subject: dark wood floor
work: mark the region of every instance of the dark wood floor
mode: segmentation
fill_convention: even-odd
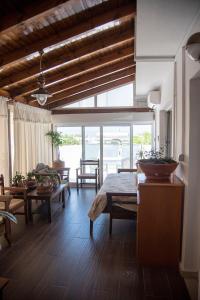
[[[10,281],[5,290],[4,296],[5,300],[26,299],[49,300],[54,299],[81,300],[85,299],[90,300],[156,300],[179,300],[189,299],[183,280],[175,270],[143,268],[138,266],[135,256],[136,234],[134,221],[114,220],[112,238],[109,238],[108,229],[108,216],[103,215],[95,222],[93,240],[89,235],[89,222],[87,213],[95,194],[94,190],[86,189],[80,190],[79,197],[73,188],[71,196],[66,202],[65,210],[55,204],[52,224],[47,223],[45,217],[35,217],[33,225],[25,226],[23,222],[23,217],[19,217],[19,224],[14,226],[14,242],[11,248],[3,248],[0,253],[0,276],[8,277]]]

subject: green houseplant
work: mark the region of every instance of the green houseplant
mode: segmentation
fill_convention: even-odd
[[[66,167],[64,161],[60,160],[60,152],[59,147],[65,145],[66,143],[65,136],[64,138],[63,134],[57,131],[50,130],[46,135],[47,136],[51,138],[51,141],[56,150],[57,155],[57,159],[54,161],[53,162],[53,168],[58,169]]]
[[[16,173],[15,175],[12,179],[12,185],[18,187],[23,187],[25,184],[25,178],[21,173],[17,172]]]
[[[153,149],[149,151],[139,151],[138,156],[138,164],[140,168],[144,173],[149,180],[155,179],[160,180],[168,180],[171,174],[174,172],[178,165],[178,163],[170,157],[166,156],[165,153],[164,148],[159,149],[158,151]]]
[[[35,187],[36,183],[35,177],[33,172],[28,172],[27,175],[26,184],[28,188],[30,188]]]

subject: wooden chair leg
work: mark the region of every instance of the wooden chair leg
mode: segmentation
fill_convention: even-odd
[[[98,190],[98,185],[97,180],[96,178],[95,182],[96,194]]]
[[[109,234],[112,235],[112,214],[110,212],[110,217],[109,230]]]
[[[25,201],[24,206],[24,211],[25,219],[25,223],[28,224],[28,206],[27,201]]]
[[[79,191],[79,186],[78,177],[77,180],[77,191]]]
[[[71,190],[69,184],[67,188],[69,195],[70,197],[71,194]]]
[[[9,246],[11,246],[11,222],[9,220],[5,220],[5,232],[4,236],[6,240],[7,241]]]
[[[93,234],[93,222],[94,221],[90,220],[90,236],[94,235]]]

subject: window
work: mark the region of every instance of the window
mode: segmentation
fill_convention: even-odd
[[[66,138],[67,136],[67,145],[65,145],[59,148],[60,150],[60,156],[61,160],[65,161],[65,163],[66,167],[70,167],[70,181],[75,181],[76,179],[76,170],[80,165],[80,160],[82,156],[82,128],[80,127],[59,127],[58,126],[57,131],[63,133]]]
[[[80,101],[67,105],[63,106],[63,108],[71,108],[102,107],[112,107],[129,106],[133,106],[133,93],[134,95],[133,89],[134,85],[131,83],[111,90],[97,95],[95,96],[89,97]]]
[[[94,107],[94,97],[91,97],[87,98],[78,102],[67,105],[62,108],[77,108],[90,107]]]
[[[97,106],[100,107],[112,107],[129,106],[133,106],[133,84],[128,84],[112,90],[106,92],[101,94],[97,95]]]
[[[150,151],[152,148],[152,142],[153,138],[152,133],[152,125],[145,125],[143,124],[139,125],[133,125],[133,161],[134,167],[138,158],[142,157],[144,151]]]

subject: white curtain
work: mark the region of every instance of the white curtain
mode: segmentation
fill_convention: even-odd
[[[8,138],[8,113],[7,98],[0,96],[0,174],[3,174],[4,176],[6,185],[8,184],[9,180],[9,157]]]
[[[52,165],[52,147],[49,139],[46,134],[51,128],[51,112],[47,110],[42,109],[33,107],[23,104],[19,103],[15,103],[14,106],[14,175],[16,171],[20,172],[24,175],[36,167],[37,163],[43,163],[48,165]]]

